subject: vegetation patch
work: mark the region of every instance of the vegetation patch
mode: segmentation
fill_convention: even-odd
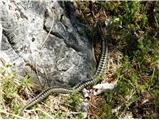
[[[159,118],[159,113],[158,111],[159,107],[159,102],[158,98],[159,96],[158,65],[158,40],[159,36],[158,34],[159,28],[158,24],[159,8],[159,1],[120,1],[98,2],[77,2],[80,11],[81,20],[92,28],[94,28],[97,22],[102,21],[110,21],[112,24],[106,28],[106,34],[112,38],[108,40],[109,49],[110,53],[113,48],[121,52],[123,56],[120,67],[115,68],[114,70],[108,69],[105,76],[112,74],[108,81],[118,80],[117,87],[112,91],[107,91],[98,99],[104,99],[103,105],[109,108],[108,115],[102,117],[101,115],[96,116],[96,118],[153,118]],[[116,62],[117,59],[111,61]],[[92,107],[90,111],[92,111]],[[95,117],[93,114],[93,118]]]

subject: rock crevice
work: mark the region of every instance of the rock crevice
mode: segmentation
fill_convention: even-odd
[[[0,3],[0,19],[3,30],[2,36],[1,47],[1,58],[13,65],[14,70],[21,76],[30,75],[35,83],[39,84],[42,87],[57,86],[61,87],[65,85],[65,86],[70,87],[82,81],[88,80],[91,74],[91,64],[93,59],[91,53],[91,46],[89,43],[89,34],[86,34],[86,28],[80,24],[77,19],[74,15],[74,11],[72,10],[74,6],[72,2],[42,1],[32,1],[28,2],[22,1],[8,1],[2,0]],[[72,13],[72,17],[69,16],[68,11],[69,9],[71,15]],[[6,56],[2,56],[3,53]]]

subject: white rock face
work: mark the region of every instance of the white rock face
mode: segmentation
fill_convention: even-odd
[[[17,73],[22,76],[29,75],[33,78],[34,82],[46,87],[51,86],[64,86],[69,87],[74,85],[82,81],[88,80],[91,73],[90,72],[91,64],[93,60],[91,53],[91,47],[89,43],[89,32],[86,32],[86,28],[80,24],[74,14],[75,10],[74,5],[70,2],[59,2],[50,0],[32,1],[4,0],[0,0],[0,23],[2,26],[2,32],[0,44],[1,52],[6,56],[1,55],[1,59],[3,59],[13,65]]]

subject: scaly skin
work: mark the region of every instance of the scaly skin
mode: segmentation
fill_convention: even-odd
[[[70,93],[73,91],[71,89],[57,88],[56,88],[51,87],[43,91],[35,97],[30,101],[27,103],[27,105],[22,108],[21,111],[23,111],[28,108],[39,102],[43,100],[47,97],[52,93],[61,93],[65,94]]]
[[[107,55],[108,51],[107,42],[104,38],[102,31],[101,26],[98,26],[99,33],[102,40],[102,52],[99,64],[98,63],[98,67],[96,71],[96,72],[91,80],[83,82],[77,85],[71,89],[59,88],[51,87],[43,91],[38,95],[32,99],[32,100],[28,102],[26,106],[23,107],[21,111],[23,111],[28,108],[39,102],[43,100],[51,94],[54,93],[58,93],[69,94],[73,92],[74,91],[78,92],[82,90],[82,89],[86,87],[94,84],[98,82],[105,68],[107,61]]]
[[[74,89],[78,89],[76,90],[79,91],[86,87],[97,83],[101,77],[102,74],[106,66],[107,62],[107,57],[108,53],[107,55],[108,51],[107,42],[104,38],[104,36],[101,36],[101,33],[103,35],[102,31],[101,26],[97,26],[98,28],[98,32],[100,35],[102,41],[102,51],[100,60],[96,71],[92,79],[88,81],[85,81],[75,86]]]

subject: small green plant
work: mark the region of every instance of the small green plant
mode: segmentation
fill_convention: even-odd
[[[26,75],[21,81],[21,85],[24,87],[27,87],[31,85],[32,83],[32,78],[30,76]]]
[[[3,92],[4,92],[6,99],[10,99],[16,97],[17,92],[18,88],[17,90],[16,85],[14,81],[14,80],[16,76],[16,74],[14,73],[9,73],[7,77],[4,79],[2,81]]]
[[[68,115],[66,113],[62,113],[61,112],[57,113],[54,117],[56,119],[67,119]]]
[[[78,106],[79,104],[80,106],[81,101],[80,100],[80,96],[81,95],[77,94],[77,92],[72,92],[72,93],[66,100],[66,105],[69,106],[70,109],[76,111],[76,109]]]
[[[101,80],[101,76],[96,76],[96,78],[95,78],[97,82]]]
[[[29,76],[24,77],[24,79],[20,80],[17,79],[17,76],[15,72],[11,70],[12,66],[10,65],[6,65],[8,66],[4,66],[0,68],[0,75],[2,75],[1,84],[1,92],[2,90],[1,99],[2,100],[1,103],[3,101],[1,108],[5,110],[6,106],[8,106],[9,118],[15,118],[14,114],[18,114],[20,109],[22,108],[22,101],[21,101],[22,99],[20,93],[19,94],[20,90],[24,87],[24,83],[27,86],[31,81],[31,79],[27,77]]]

